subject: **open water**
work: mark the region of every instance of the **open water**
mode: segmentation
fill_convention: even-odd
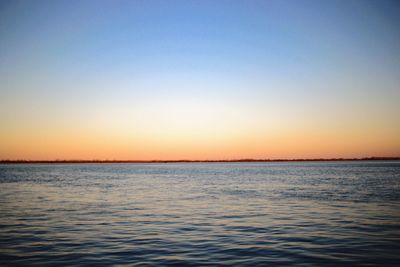
[[[62,164],[0,165],[0,265],[53,265],[117,265],[122,264],[138,266],[172,265],[181,266],[267,266],[400,266],[400,161],[387,162],[300,162],[278,163],[197,163],[167,164]]]

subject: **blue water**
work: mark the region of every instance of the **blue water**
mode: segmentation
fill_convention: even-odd
[[[124,264],[142,266],[166,265],[189,266],[221,265],[232,266],[329,266],[333,265],[372,266],[400,266],[400,162],[315,162],[293,163],[126,164],[0,165],[0,265],[110,265]]]

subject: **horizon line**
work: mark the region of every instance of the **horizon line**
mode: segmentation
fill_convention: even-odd
[[[346,158],[338,157],[340,158],[297,158],[287,159],[283,158],[277,159],[254,159],[250,158],[236,159],[208,160],[190,160],[186,159],[174,160],[114,160],[100,160],[96,159],[88,160],[69,160],[65,159],[63,160],[59,159],[53,160],[26,160],[22,159],[16,160],[0,160],[0,164],[20,164],[43,163],[50,163],[48,164],[57,163],[224,163],[247,162],[295,162],[318,161],[371,161],[394,160],[400,160],[400,156],[390,157],[379,157],[374,156],[370,157]]]

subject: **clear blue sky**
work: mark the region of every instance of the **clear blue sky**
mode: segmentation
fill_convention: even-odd
[[[287,1],[0,1],[0,144],[3,148],[0,158],[72,158],[178,158],[287,157],[397,155],[400,150],[400,5],[398,1]]]

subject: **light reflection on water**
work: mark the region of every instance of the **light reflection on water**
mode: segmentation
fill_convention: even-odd
[[[77,265],[99,264],[166,265],[244,265],[251,266],[271,264],[275,265],[356,265],[397,266],[400,260],[400,162],[317,162],[291,163],[127,164],[16,165],[0,165],[0,265],[20,264]]]

